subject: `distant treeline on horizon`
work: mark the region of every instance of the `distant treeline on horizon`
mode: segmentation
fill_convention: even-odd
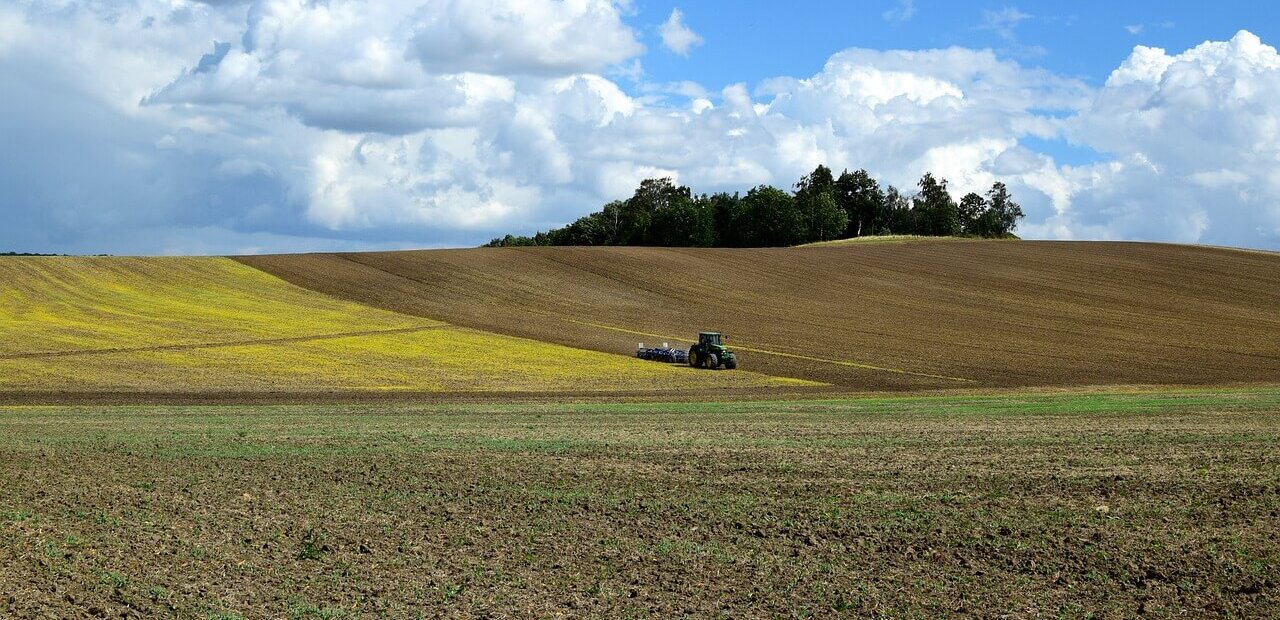
[[[753,188],[744,195],[723,193],[694,195],[688,186],[676,186],[670,177],[644,180],[631,198],[608,203],[600,210],[559,228],[529,236],[508,235],[491,241],[484,247],[588,245],[695,247],[771,247],[876,235],[968,236],[997,238],[1010,237],[1023,213],[1002,182],[996,182],[985,196],[970,192],[955,202],[947,188],[947,181],[926,173],[917,184],[918,191],[909,197],[890,184],[886,190],[864,170],[846,171],[836,178],[830,168],[820,165],[796,184],[792,193],[765,184]]]

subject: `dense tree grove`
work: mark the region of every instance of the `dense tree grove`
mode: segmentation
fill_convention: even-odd
[[[749,190],[746,195],[721,193],[695,196],[688,187],[675,185],[670,178],[644,180],[629,200],[609,202],[598,212],[583,217],[563,227],[527,237],[510,235],[492,240],[487,246],[580,245],[633,245],[687,247],[770,247],[864,236],[894,234],[937,236],[963,235],[998,238],[1010,237],[1023,213],[1002,182],[995,183],[985,196],[969,192],[957,203],[949,193],[947,181],[927,173],[917,183],[917,191],[909,197],[893,186],[884,187],[864,170],[842,172],[837,178],[829,168],[821,165],[797,182],[792,193],[765,184]]]

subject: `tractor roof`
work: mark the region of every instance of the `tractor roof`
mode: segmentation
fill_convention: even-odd
[[[718,332],[700,332],[699,336],[704,335],[708,335],[712,336],[716,335],[720,335],[720,333]]]

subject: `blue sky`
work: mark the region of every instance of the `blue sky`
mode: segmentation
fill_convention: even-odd
[[[1268,42],[1280,41],[1280,4],[1226,0],[1218,2],[1132,0],[1123,2],[1090,0],[1079,2],[959,2],[946,0],[818,2],[779,3],[765,0],[731,1],[711,0],[694,3],[666,2],[637,2],[637,18],[651,26],[645,29],[646,44],[660,52],[645,58],[646,78],[656,81],[692,80],[709,86],[755,81],[776,75],[811,75],[830,56],[850,46],[875,49],[982,48],[997,50],[1002,56],[1099,86],[1137,44],[1174,50],[1188,49],[1207,40],[1227,40],[1244,28]],[[674,9],[679,9],[706,42],[687,57],[662,49],[658,27]],[[1062,163],[1087,163],[1099,159],[1086,147],[1072,146],[1061,140],[1030,140]]]
[[[392,3],[290,0],[0,0],[0,204],[0,250],[133,254],[226,253],[468,246],[508,232],[525,233],[560,225],[627,194],[646,176],[671,176],[699,191],[743,190],[765,183],[786,187],[816,164],[867,169],[886,183],[908,190],[926,170],[946,177],[957,194],[1007,182],[1028,215],[1017,232],[1027,238],[1160,240],[1280,249],[1280,64],[1277,8],[1240,2],[773,2],[566,0],[412,0]]]
[[[1266,2],[1113,1],[1051,2],[959,2],[943,0],[918,0],[905,4],[912,9],[904,12],[900,1],[794,2],[704,0],[696,3],[664,2],[636,2],[637,18],[647,25],[646,43],[659,48],[661,39],[653,25],[662,23],[677,7],[706,43],[686,59],[674,54],[653,54],[644,65],[654,79],[672,81],[686,79],[709,84],[755,80],[774,75],[807,75],[834,53],[852,46],[879,49],[921,49],[954,46],[995,49],[1055,72],[1100,84],[1137,43],[1179,51],[1209,40],[1226,40],[1245,28],[1267,41],[1275,41],[1280,32],[1280,7]]]

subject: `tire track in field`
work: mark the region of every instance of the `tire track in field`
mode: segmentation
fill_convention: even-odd
[[[58,351],[0,354],[0,360],[53,358],[139,352],[159,352],[193,350],[244,346],[284,344],[367,336],[401,334],[443,329],[463,329],[457,326],[449,324],[387,329],[343,332],[293,337],[193,343],[131,347],[120,347]]]
[[[978,383],[974,380],[966,378],[921,372],[867,364],[843,360],[836,360],[756,348],[736,344],[731,348],[749,352],[836,365],[903,375],[965,383]],[[565,321],[581,325],[636,335],[664,339],[671,341],[687,341],[687,338],[681,338],[632,330],[601,324],[588,322],[562,317]]]

